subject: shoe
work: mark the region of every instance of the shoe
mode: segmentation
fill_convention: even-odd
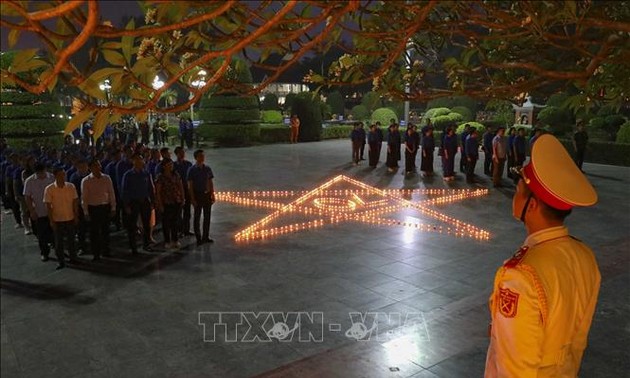
[[[25,227],[20,223],[16,224],[15,227],[14,225],[15,229],[19,229]]]
[[[42,255],[40,258],[42,262],[46,262],[49,261],[49,257],[47,256]]]
[[[205,238],[201,240],[205,243],[214,243],[214,240],[211,238]]]
[[[63,264],[59,264],[55,269],[56,270],[60,270],[66,267],[66,265],[62,263]]]

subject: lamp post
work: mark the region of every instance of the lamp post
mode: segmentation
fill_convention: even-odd
[[[152,83],[152,85],[153,89],[157,91],[157,90],[161,89],[164,85],[164,82],[160,80],[159,76],[156,75]],[[150,125],[152,123],[151,110],[149,110],[149,121]],[[159,105],[159,101],[158,99],[158,103]]]
[[[104,92],[105,92],[107,104],[110,100],[110,91],[112,87],[111,86],[109,79],[106,79],[103,83],[99,84],[99,89]]]
[[[192,81],[191,85],[197,89],[197,90],[202,87],[206,85],[205,79],[205,75],[207,74],[205,70],[200,70],[198,73],[198,78],[199,79]],[[191,123],[194,119],[194,105],[192,102],[190,105],[190,113]],[[190,98],[191,100],[194,96],[194,95],[191,91]]]

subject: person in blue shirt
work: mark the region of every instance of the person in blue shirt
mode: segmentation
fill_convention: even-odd
[[[443,149],[442,161],[443,169],[444,181],[453,181],[455,177],[454,168],[455,155],[457,154],[458,146],[457,136],[455,133],[455,126],[453,125],[446,128],[445,136],[444,136],[442,149]]]
[[[118,148],[114,148],[111,152],[110,156],[111,160],[106,166],[104,166],[103,172],[110,177],[113,185],[117,204],[120,204],[121,202],[120,194],[117,175],[117,165],[121,159],[121,150]],[[123,206],[117,206],[112,220],[115,226],[117,231],[120,231],[122,227]]]
[[[470,133],[471,127],[469,124],[465,124],[464,129],[464,130],[461,135],[461,139],[460,146],[461,150],[460,165],[460,172],[465,173],[467,172],[466,167],[467,157],[465,148],[466,146],[466,140]]]
[[[76,171],[70,176],[68,181],[74,185],[77,193],[79,204],[79,211],[78,218],[79,220],[76,228],[79,245],[79,254],[83,255],[87,253],[86,235],[88,230],[88,223],[84,216],[84,212],[81,208],[81,183],[83,178],[87,177],[90,173],[87,161],[83,159],[79,159],[76,163]]]
[[[121,189],[121,197],[125,211],[129,244],[132,254],[137,254],[136,235],[138,231],[137,226],[138,217],[140,217],[142,223],[143,249],[146,251],[153,251],[150,245],[151,233],[150,221],[151,211],[155,202],[154,198],[155,192],[153,181],[150,174],[144,168],[144,162],[143,157],[137,153],[132,156],[133,168],[123,175]]]
[[[361,132],[359,123],[355,123],[350,135],[352,150],[352,160],[355,166],[359,164],[360,156],[360,151],[364,138]]]
[[[475,127],[471,127],[467,138],[465,144],[466,158],[466,179],[467,183],[474,183],[475,169],[476,163],[479,157],[478,146],[478,133]]]
[[[491,126],[487,126],[486,131],[483,135],[484,164],[484,174],[491,176],[492,174],[492,164],[493,158],[492,151],[493,153],[492,141],[495,135],[493,131]]]
[[[187,175],[188,171],[193,164],[185,158],[185,151],[183,147],[180,146],[175,148],[174,152],[177,160],[174,163],[174,170],[178,173],[181,178],[183,183],[185,200],[183,207],[183,213],[180,233],[184,236],[189,236],[194,234],[190,230],[191,208],[191,202],[189,190],[186,190],[187,186]]]
[[[215,201],[215,197],[213,181],[214,176],[210,167],[205,164],[205,156],[203,150],[196,150],[193,155],[195,159],[195,164],[188,169],[187,176],[187,186],[194,211],[194,231],[198,246],[207,243],[211,243],[214,241],[209,237],[209,233],[211,214],[211,208]],[[200,229],[200,219],[203,212],[203,229]]]

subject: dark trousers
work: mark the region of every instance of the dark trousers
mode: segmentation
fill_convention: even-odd
[[[88,212],[90,220],[89,225],[91,249],[94,257],[100,257],[102,254],[109,255],[109,219],[111,211],[110,205],[101,205],[99,206],[88,206]]]
[[[492,152],[486,151],[485,150],[484,163],[484,174],[489,175],[493,174],[492,173],[492,162],[493,156]]]
[[[67,245],[69,254],[71,258],[76,258],[75,237],[76,229],[75,225],[73,221],[69,221],[67,222],[55,222],[54,234],[55,238],[55,252],[59,263],[62,264],[64,263],[64,246]]]
[[[369,160],[369,166],[374,167],[376,166],[379,160],[380,156],[381,147],[381,143],[370,143],[369,146],[368,156]]]
[[[184,234],[190,232],[191,207],[191,204],[190,199],[188,194],[186,194],[185,199],[184,205],[182,207],[182,220],[180,223],[180,233]]]
[[[406,173],[413,172],[415,168],[415,154],[411,152],[410,152],[405,149],[405,171]]]
[[[195,193],[195,198],[197,203],[194,207],[194,231],[197,241],[209,238],[209,233],[211,214],[211,202],[208,194],[201,192],[199,193]],[[200,229],[200,219],[203,211],[203,230]]]
[[[151,207],[148,199],[142,200],[133,200],[128,203],[129,211],[126,215],[126,225],[128,236],[129,247],[134,253],[137,251],[136,240],[136,235],[138,230],[137,225],[138,216],[140,217],[143,229],[142,235],[143,237],[143,247],[148,247],[150,243],[150,223]]]
[[[48,217],[40,217],[32,222],[33,232],[37,238],[40,251],[42,256],[48,257],[50,250],[50,245],[54,240],[54,234]]]
[[[180,228],[181,208],[182,208],[180,204],[164,204],[164,212],[162,218],[162,223],[164,238],[165,243],[178,242],[178,235]]]
[[[494,186],[500,186],[502,180],[503,172],[505,165],[506,160],[504,157],[503,159],[499,158],[499,159],[494,161],[493,164],[493,182]]]
[[[478,157],[470,157],[469,161],[468,158],[462,157],[462,158],[467,160],[466,163],[466,178],[467,182],[473,182],[475,174],[474,173]]]
[[[576,156],[575,160],[576,164],[581,171],[582,169],[582,165],[583,165],[586,148],[578,148],[576,151]]]
[[[89,222],[85,218],[84,214],[81,208],[79,210],[79,222],[76,228],[79,245],[79,249],[85,252],[87,249],[86,236],[88,232],[89,228]]]
[[[360,159],[360,150],[362,145],[360,141],[352,141],[352,160],[354,163],[358,163]]]

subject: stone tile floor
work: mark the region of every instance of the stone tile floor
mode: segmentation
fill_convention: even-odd
[[[489,242],[393,227],[344,223],[258,241],[236,244],[232,235],[274,211],[220,203],[213,208],[211,233],[217,242],[198,248],[188,239],[184,251],[145,253],[134,259],[125,251],[125,233],[114,233],[113,241],[120,248],[114,257],[97,263],[86,262],[61,271],[54,271],[55,262],[40,263],[35,239],[13,228],[12,217],[3,216],[1,230],[1,374],[7,377],[239,377],[251,376],[348,377],[469,377],[482,376],[487,345],[487,302],[495,269],[525,240],[524,228],[510,216],[513,188],[491,189],[489,195],[435,208],[442,212],[492,232]],[[596,252],[602,274],[601,294],[581,372],[583,377],[623,377],[630,371],[630,235],[630,168],[585,164],[585,169],[601,198],[597,207],[576,210],[567,220],[572,233],[588,243]],[[382,189],[471,188],[461,177],[447,186],[438,174],[433,180],[387,173],[381,162],[376,170],[350,164],[351,149],[349,141],[330,141],[295,145],[271,145],[246,148],[207,150],[207,160],[215,172],[217,190],[310,190],[340,173]],[[290,312],[311,312],[312,319],[303,318],[291,341],[247,342],[242,340],[265,340],[271,323],[257,312],[276,312],[288,327],[296,324]],[[212,312],[250,312],[238,328],[230,329],[226,337],[237,337],[240,342],[226,342],[220,327],[216,341],[210,343]],[[377,323],[368,340],[357,341],[345,334],[361,319],[367,326]],[[492,187],[485,175],[475,187]],[[310,335],[322,342],[299,342]],[[225,314],[224,322],[237,321]],[[366,314],[357,320],[356,313]]]

